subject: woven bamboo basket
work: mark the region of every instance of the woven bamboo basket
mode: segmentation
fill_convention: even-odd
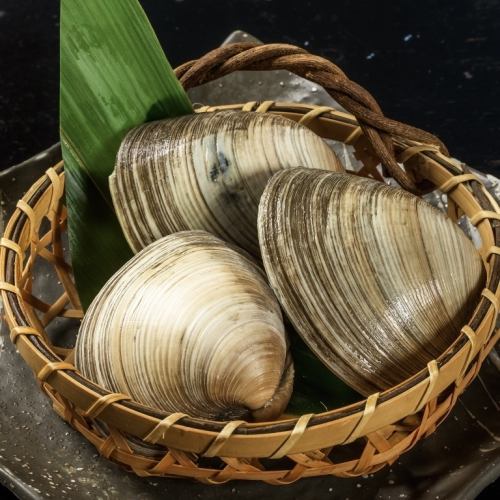
[[[94,445],[103,456],[123,465],[140,476],[184,476],[215,485],[234,479],[259,480],[274,484],[287,484],[304,477],[327,475],[347,477],[372,473],[393,462],[421,439],[431,434],[450,412],[460,395],[477,374],[484,359],[500,336],[496,326],[500,296],[500,211],[496,202],[480,182],[463,164],[451,159],[443,145],[430,134],[386,118],[371,95],[350,80],[333,63],[288,45],[234,44],[215,50],[198,60],[185,64],[176,70],[183,85],[189,88],[241,69],[287,69],[323,86],[349,113],[325,107],[268,101],[200,108],[196,112],[210,112],[222,109],[240,109],[248,112],[277,113],[304,124],[323,137],[352,145],[363,166],[359,174],[380,177],[375,165],[382,163],[390,175],[404,187],[415,192],[436,188],[447,195],[449,216],[455,221],[465,215],[477,229],[483,243],[479,249],[487,272],[485,287],[469,323],[463,327],[455,342],[437,359],[429,362],[427,368],[397,386],[352,405],[318,414],[310,414],[278,421],[259,423],[210,421],[178,413],[167,415],[132,401],[127,395],[110,393],[81,376],[72,363],[72,350],[59,347],[50,340],[50,329],[58,317],[81,318],[82,314],[70,267],[64,258],[63,241],[67,218],[64,202],[64,172],[62,162],[48,170],[17,204],[0,244],[0,287],[11,338],[22,357],[32,369],[41,388],[52,400],[55,411]],[[60,296],[49,303],[38,298],[32,286],[33,271],[40,259],[50,264],[60,285]]]

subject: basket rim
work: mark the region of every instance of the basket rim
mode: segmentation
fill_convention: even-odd
[[[320,413],[278,421],[253,423],[247,422],[232,430],[228,438],[240,436],[254,437],[278,434],[283,444],[287,443],[298,426],[304,424],[303,417],[309,417],[299,438],[316,428],[357,415],[359,419],[343,442],[351,442],[369,428],[368,423],[373,416],[376,408],[416,388],[423,389],[421,399],[413,410],[418,411],[433,397],[440,393],[453,382],[459,385],[454,377],[442,390],[437,392],[435,369],[439,373],[460,357],[462,365],[458,379],[462,382],[471,366],[475,363],[477,372],[483,359],[498,337],[498,332],[493,333],[498,311],[492,298],[483,294],[480,299],[468,325],[442,355],[429,366],[393,387],[353,404]],[[500,214],[498,206],[482,185],[477,185],[474,194],[465,187],[476,183],[465,170],[432,146],[405,139],[395,139],[395,145],[399,154],[413,153],[404,159],[403,164],[410,166],[419,161],[436,170],[434,174],[442,186],[453,178],[460,179],[447,192],[452,199],[463,197],[468,198],[469,211],[480,215],[476,225],[484,242],[488,242],[487,248],[483,248],[483,259],[488,272],[485,288],[500,302],[500,257],[496,252],[499,242],[489,218],[496,219],[491,214]],[[321,129],[333,122],[345,132],[347,141],[355,147],[360,155],[369,155],[359,124],[353,115],[330,108],[302,104],[266,101],[201,108],[196,112],[209,112],[231,109],[261,112],[277,112],[307,125]],[[5,305],[7,320],[11,328],[26,326],[36,328],[30,321],[25,309],[26,305],[19,290],[15,267],[20,256],[7,241],[11,241],[20,246],[20,238],[28,223],[32,223],[29,211],[18,204],[7,225],[0,249],[0,267],[1,293]],[[17,335],[17,345],[24,358],[28,357],[30,366],[63,363],[62,359],[39,337],[26,333]],[[184,431],[201,431],[214,439],[227,428],[227,423],[183,415],[171,426]],[[55,192],[54,176],[47,174],[36,181],[22,199],[33,210],[41,198],[49,191]],[[115,407],[123,406],[134,412],[142,412],[152,420],[152,429],[157,427],[165,415],[133,402],[122,400],[117,400],[108,405]],[[72,384],[74,391],[82,390],[82,381],[74,378],[77,374],[62,367],[56,367],[48,374],[66,379],[66,384]],[[110,392],[89,381],[97,402]],[[54,170],[61,182],[65,176],[61,162]],[[33,349],[38,350],[39,359],[34,363]],[[295,450],[298,440],[286,451]],[[161,442],[168,445],[168,439],[164,438]],[[484,198],[478,201],[478,192]]]

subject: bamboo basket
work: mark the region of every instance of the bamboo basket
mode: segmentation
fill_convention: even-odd
[[[184,476],[211,484],[223,483],[233,479],[258,480],[273,484],[288,484],[304,477],[328,475],[347,477],[372,473],[393,462],[421,439],[431,434],[450,412],[460,395],[477,374],[484,359],[500,336],[496,326],[500,296],[500,211],[496,202],[477,178],[463,165],[449,157],[445,147],[432,135],[385,117],[371,95],[347,78],[333,63],[288,45],[233,44],[213,51],[198,60],[187,63],[176,70],[183,85],[189,88],[241,69],[286,69],[322,85],[349,113],[325,107],[268,101],[200,108],[196,112],[210,112],[222,109],[240,109],[247,112],[276,113],[304,124],[323,137],[352,145],[358,158],[364,165],[359,174],[380,178],[376,165],[381,162],[392,176],[404,187],[415,192],[436,188],[447,195],[449,216],[455,221],[465,215],[477,229],[483,243],[479,249],[487,272],[485,287],[469,323],[463,327],[457,339],[439,358],[428,363],[428,367],[397,386],[352,405],[318,414],[309,414],[278,421],[259,423],[210,421],[178,413],[168,415],[134,402],[127,395],[110,393],[81,376],[72,363],[72,351],[53,344],[48,333],[58,317],[81,318],[82,312],[69,265],[65,260],[63,241],[67,218],[64,202],[64,172],[62,162],[48,170],[19,201],[0,242],[0,287],[11,338],[21,356],[32,369],[41,388],[51,399],[56,412],[93,444],[101,454],[141,476]],[[37,297],[32,285],[33,270],[39,261],[44,261],[52,267],[60,285],[60,296],[49,303]]]

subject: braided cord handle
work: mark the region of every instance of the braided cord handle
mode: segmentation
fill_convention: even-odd
[[[186,90],[239,70],[287,70],[307,79],[323,87],[339,104],[356,117],[363,131],[381,162],[385,166],[392,177],[406,190],[416,193],[421,193],[411,172],[403,170],[397,162],[392,141],[392,137],[400,137],[437,146],[444,154],[448,155],[447,149],[437,137],[421,129],[385,117],[379,105],[368,91],[348,78],[338,66],[324,58],[310,54],[304,49],[289,44],[273,44],[263,45],[255,43],[235,43],[215,49],[198,59],[184,63],[175,70],[176,75]]]

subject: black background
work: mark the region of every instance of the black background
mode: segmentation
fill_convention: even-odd
[[[479,169],[500,176],[500,2],[495,0],[379,0],[375,1],[349,0],[307,1],[247,0],[141,0],[173,67],[220,44],[231,31],[242,28],[266,42],[285,42],[302,46],[339,64],[350,77],[371,91],[387,115],[431,131],[442,138],[453,155]],[[19,162],[58,141],[58,92],[59,0],[0,0],[0,169]]]
[[[141,0],[173,66],[198,56],[221,43],[228,33],[237,28],[244,29],[267,42],[278,41],[300,45],[339,64],[351,78],[369,89],[378,100],[387,115],[434,132],[445,141],[453,155],[477,168],[500,174],[500,1],[492,0],[405,0],[396,2],[391,0],[364,1],[340,0],[319,1],[215,0]],[[59,2],[55,0],[0,0],[0,167],[4,168],[29,156],[57,141]]]

